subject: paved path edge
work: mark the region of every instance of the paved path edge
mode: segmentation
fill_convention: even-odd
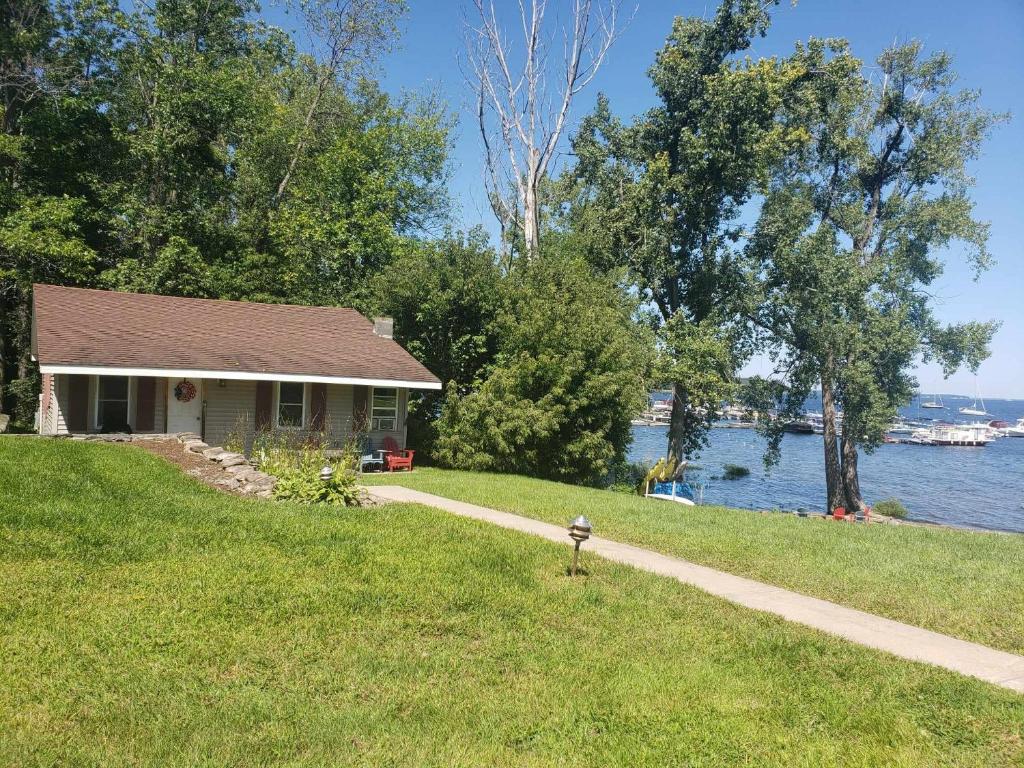
[[[592,536],[584,546],[592,553],[612,561],[671,578],[745,607],[764,612],[910,660],[932,664],[1024,694],[1024,657],[850,608],[628,544]],[[400,486],[369,486],[366,490],[372,496],[383,501],[420,504],[543,538],[561,544],[572,545],[565,528],[519,515],[450,499]]]

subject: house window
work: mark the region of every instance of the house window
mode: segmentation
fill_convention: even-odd
[[[96,419],[96,425],[99,430],[122,431],[128,426],[129,402],[129,377],[98,376]]]
[[[394,388],[373,388],[372,397],[371,424],[371,431],[395,431],[397,427],[398,401],[398,390]]]
[[[278,382],[278,389],[277,426],[285,428],[299,428],[303,426],[305,419],[305,384],[301,382]]]

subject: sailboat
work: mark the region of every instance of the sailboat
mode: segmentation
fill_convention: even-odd
[[[946,409],[942,402],[941,395],[935,395],[934,399],[930,401],[926,402],[922,402],[920,407],[926,409]]]
[[[976,392],[974,401],[970,407],[963,407],[958,409],[960,414],[975,416],[984,416],[988,415],[984,401],[978,393],[977,384],[976,385]],[[979,400],[981,406],[979,410]]]
[[[980,399],[981,408],[978,409],[979,399],[976,399],[971,407],[963,407],[959,409],[959,413],[966,415],[979,416],[984,416],[989,415],[985,409],[985,405],[983,399]]]

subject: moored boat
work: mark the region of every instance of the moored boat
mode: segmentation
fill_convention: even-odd
[[[1009,437],[1024,437],[1024,418],[1020,418],[1016,423],[1016,425],[1008,427],[1003,430],[1005,435]]]
[[[992,441],[987,425],[939,425],[930,429],[932,444],[940,446],[983,447]]]

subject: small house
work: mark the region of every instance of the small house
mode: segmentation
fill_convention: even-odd
[[[326,433],[335,445],[348,439],[356,428],[367,432],[373,448],[389,437],[405,448],[407,407],[410,391],[441,389],[441,382],[392,338],[392,322],[387,319],[369,320],[353,309],[186,298],[41,285],[34,286],[32,352],[42,374],[38,432],[50,435],[110,432],[157,433],[195,432],[212,445],[220,445],[237,430],[288,430]]]

